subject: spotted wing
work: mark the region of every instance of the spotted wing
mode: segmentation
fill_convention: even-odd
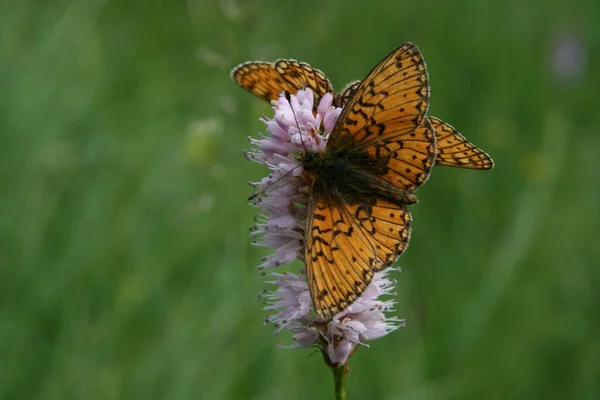
[[[307,232],[306,263],[309,287],[317,314],[326,320],[330,320],[334,315],[344,310],[363,294],[373,277],[374,273],[390,266],[406,248],[409,242],[411,217],[405,206],[395,204],[383,199],[377,199],[371,204],[346,204],[330,198],[323,197],[311,200]]]
[[[435,137],[433,129],[425,116],[428,106],[429,92],[428,77],[424,61],[417,47],[408,43],[396,49],[376,66],[358,86],[339,118],[327,144],[328,151],[344,151],[348,154],[369,153],[370,171],[380,178],[401,189],[412,191],[426,181],[433,165],[435,156]]]
[[[463,168],[486,170],[493,168],[494,164],[492,158],[486,153],[478,148],[470,142],[450,125],[435,117],[428,117],[435,131],[437,147],[437,151],[435,163],[439,165]]]
[[[232,70],[231,75],[232,79],[241,87],[258,97],[269,102],[273,100],[277,100],[281,92],[286,91],[292,94],[296,94],[299,89],[311,88],[315,96],[315,106],[326,92],[333,92],[333,88],[331,84],[324,74],[319,70],[312,68],[309,64],[292,60],[281,59],[274,63],[264,62],[247,62],[239,65]]]
[[[259,62],[251,61],[239,65],[234,68],[231,73],[231,77],[239,86],[260,98],[268,102],[278,99],[280,93],[285,90],[293,90],[294,94],[297,89],[290,86],[276,70],[273,63],[265,62]]]
[[[293,95],[298,90],[306,88],[312,89],[314,96],[314,104],[317,105],[324,94],[329,92],[332,93],[334,92],[332,85],[323,72],[314,68],[307,63],[298,61],[291,59],[279,59],[274,65],[276,71],[287,83],[296,90],[290,91]]]
[[[335,106],[340,107],[345,107],[352,97],[354,93],[360,84],[360,81],[352,81],[347,84],[342,90],[342,91],[335,96],[334,102]]]

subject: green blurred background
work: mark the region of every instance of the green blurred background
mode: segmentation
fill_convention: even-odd
[[[594,0],[418,2],[356,1],[335,2],[215,1],[89,1],[3,2],[0,8],[0,227],[0,399],[331,399],[332,379],[320,356],[309,350],[278,350],[277,344],[290,344],[290,335],[273,336],[271,326],[264,327],[258,292],[266,286],[255,268],[264,252],[251,246],[248,231],[256,210],[247,205],[248,181],[259,179],[266,171],[243,160],[246,137],[266,129],[257,119],[271,109],[236,86],[229,78],[230,67],[247,60],[289,57],[304,60],[325,71],[338,89],[349,80],[362,78],[387,53],[406,40],[418,44],[427,62],[432,90],[430,113],[451,123],[494,158],[497,167],[489,173],[436,167],[429,182],[418,193],[421,203],[412,208],[415,222],[411,246],[400,262],[397,315],[406,318],[408,325],[354,355],[348,387],[351,399],[600,399],[600,186],[598,90],[600,86],[600,4]]]

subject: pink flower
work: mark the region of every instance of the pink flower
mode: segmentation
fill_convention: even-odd
[[[342,109],[333,107],[333,94],[325,94],[313,113],[314,96],[309,88],[288,97],[283,96],[272,102],[275,115],[273,119],[264,118],[268,135],[249,139],[253,147],[245,156],[250,160],[264,165],[271,171],[268,176],[252,184],[258,192],[251,202],[262,211],[250,231],[256,245],[273,249],[273,253],[263,258],[258,268],[265,269],[288,264],[297,259],[304,261],[305,232],[310,185],[297,155],[307,151],[324,151],[328,138]],[[378,299],[382,296],[389,295],[395,286],[395,281],[388,279],[388,273],[397,269],[391,268],[375,274],[373,280],[362,295],[344,311],[334,316],[331,321],[324,321],[313,312],[313,305],[304,271],[297,274],[290,272],[278,273],[274,272],[266,273],[269,278],[268,283],[274,285],[273,290],[261,293],[260,297],[266,300],[265,310],[269,312],[265,319],[265,323],[273,323],[276,334],[285,328],[294,332],[292,348],[318,346],[326,357],[331,365],[345,364],[357,347],[380,337],[404,325],[404,321],[385,314],[393,311],[394,301]]]

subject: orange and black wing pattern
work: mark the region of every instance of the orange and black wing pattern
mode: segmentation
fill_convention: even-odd
[[[336,95],[334,99],[334,105],[337,107],[345,107],[352,97],[354,93],[360,84],[360,81],[352,81],[347,84],[341,91],[341,92]]]
[[[435,160],[435,152],[434,131],[428,120],[424,119],[422,123],[410,134],[390,140],[384,140],[367,148],[368,154],[380,165],[381,173],[379,177],[399,188],[412,193],[428,179]]]
[[[488,154],[471,143],[452,126],[435,117],[428,117],[435,131],[437,151],[435,163],[439,165],[463,168],[485,170],[493,168],[494,164],[492,159]]]
[[[279,59],[275,63],[254,61],[244,63],[237,66],[232,70],[231,75],[232,79],[241,87],[258,97],[269,102],[273,100],[277,100],[281,92],[287,91],[291,94],[296,94],[298,90],[308,88],[312,89],[315,99],[314,104],[317,105],[322,96],[328,92],[333,93],[333,87],[323,72],[310,66],[309,64],[289,59]]]
[[[328,141],[327,148],[333,151],[348,151],[357,150],[366,151],[379,165],[377,176],[400,189],[413,191],[427,180],[435,159],[436,147],[434,130],[425,117],[428,107],[429,95],[428,76],[423,58],[417,47],[407,42],[395,50],[378,64],[354,90],[354,94],[344,108]]]
[[[273,64],[268,62],[257,62],[251,61],[239,65],[234,68],[231,73],[232,79],[241,87],[256,96],[268,102],[278,99],[279,95],[282,91],[290,89],[289,85],[276,71]]]
[[[306,261],[308,282],[317,314],[325,320],[329,320],[336,314],[344,310],[361,296],[372,279],[374,273],[389,267],[406,248],[409,242],[411,217],[405,206],[396,204],[383,199],[376,199],[370,204],[347,204],[330,197],[311,198],[307,234]]]
[[[314,97],[314,103],[316,107],[320,100],[325,93],[333,93],[334,91],[331,83],[322,71],[314,68],[307,63],[294,60],[280,59],[274,63],[275,70],[288,84],[296,89],[293,93],[301,89],[309,88],[313,91]]]

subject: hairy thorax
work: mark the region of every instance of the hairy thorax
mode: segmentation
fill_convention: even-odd
[[[307,151],[301,159],[304,170],[311,176],[313,184],[312,191],[315,196],[322,196],[334,199],[338,198],[349,204],[362,204],[366,205],[373,204],[376,198],[384,198],[398,204],[413,204],[417,202],[416,197],[410,193],[398,188],[381,177],[388,171],[384,160],[377,160],[372,158],[365,152],[352,151],[336,152],[327,150],[323,152]]]

